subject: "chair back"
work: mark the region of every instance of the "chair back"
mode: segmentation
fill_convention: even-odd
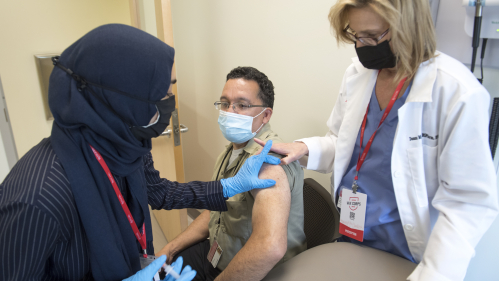
[[[307,249],[313,248],[313,247],[334,241],[340,237],[339,230],[339,214],[332,200],[331,195],[326,189],[313,179],[309,178],[304,180],[303,194],[304,200],[304,230],[307,240]]]

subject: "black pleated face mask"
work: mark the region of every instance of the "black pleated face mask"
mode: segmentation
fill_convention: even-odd
[[[364,67],[370,69],[375,69],[392,68],[396,66],[396,58],[391,49],[388,40],[382,42],[375,46],[365,46],[357,48],[354,44],[355,49],[358,56],[359,60]]]
[[[133,126],[130,128],[134,136],[140,141],[147,140],[160,136],[165,130],[169,124],[172,113],[175,109],[175,96],[172,96],[167,99],[155,103],[159,113],[158,119],[152,124],[145,126]]]

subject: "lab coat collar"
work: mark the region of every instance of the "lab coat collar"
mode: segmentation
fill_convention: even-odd
[[[420,65],[415,75],[410,93],[406,100],[406,103],[411,102],[432,102],[432,98],[433,88],[436,80],[437,72],[437,64],[435,58],[434,58],[420,64]],[[435,54],[438,55],[439,53]]]
[[[436,80],[437,72],[437,65],[435,59],[431,59],[420,64],[414,78],[413,84],[409,94],[406,100],[406,103],[413,102],[432,102],[432,89]],[[359,61],[358,57],[354,57],[352,60],[354,66],[359,76],[364,75],[370,75],[376,77],[377,70],[373,70],[365,68]],[[438,57],[439,52],[435,53]]]

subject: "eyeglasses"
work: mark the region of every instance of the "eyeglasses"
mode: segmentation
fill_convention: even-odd
[[[253,107],[266,107],[268,106],[260,105],[251,105],[246,103],[240,102],[236,103],[232,103],[232,107],[235,112],[243,112]],[[216,109],[219,110],[227,111],[230,108],[231,104],[227,102],[224,102],[218,101],[214,103]]]
[[[378,37],[377,38],[369,37],[357,37],[356,33],[347,25],[347,26],[343,31],[345,32],[349,39],[353,41],[353,42],[360,41],[362,44],[370,46],[376,46],[383,37],[388,33],[390,28],[389,28]]]

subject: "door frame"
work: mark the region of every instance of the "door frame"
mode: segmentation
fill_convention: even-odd
[[[153,213],[157,220],[167,240],[171,241],[183,231],[187,228],[188,224],[187,213],[187,209],[181,209],[179,210],[153,210]],[[173,30],[171,12],[171,0],[154,0],[157,34],[158,38],[170,46],[174,48],[173,35]],[[174,176],[169,179],[174,180],[181,183],[185,182],[183,155],[182,146],[182,134],[180,134],[180,145],[174,146],[172,140],[167,141],[173,148],[172,153],[166,153],[174,158]],[[132,26],[141,29],[141,12],[139,0],[129,0]],[[178,98],[177,85],[173,85],[172,89],[176,99],[176,106],[177,112],[179,111],[178,104]],[[168,171],[161,171],[158,165],[160,173],[167,174],[172,174]],[[176,71],[174,63],[172,71]],[[162,150],[167,144],[162,144]],[[165,136],[160,136],[160,138],[165,138]]]
[[[0,112],[1,115],[0,120],[0,129],[2,140],[7,158],[7,161],[10,171],[17,162],[19,158],[18,157],[17,149],[16,147],[9,115],[8,111],[5,97],[2,84],[1,77],[0,78]]]

